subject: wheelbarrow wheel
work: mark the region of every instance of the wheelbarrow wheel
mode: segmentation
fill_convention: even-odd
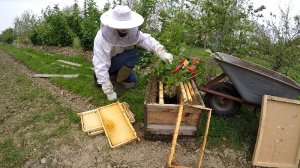
[[[216,115],[223,116],[231,117],[235,115],[240,108],[240,103],[234,101],[229,99],[227,99],[221,96],[214,95],[207,93],[205,96],[205,105],[210,108],[212,108],[212,113]],[[227,82],[220,82],[210,88],[210,90],[212,90],[229,95],[237,97],[240,97],[238,93],[232,84]]]

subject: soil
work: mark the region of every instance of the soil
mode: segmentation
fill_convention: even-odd
[[[89,136],[82,131],[79,124],[73,124],[65,135],[45,144],[40,144],[42,147],[31,149],[40,153],[37,155],[30,155],[21,163],[22,167],[76,167],[125,168],[161,168],[166,166],[171,145],[170,141],[150,141],[143,138],[143,123],[132,124],[141,140],[124,145],[115,149],[111,149],[105,135]],[[36,78],[32,78],[33,72],[22,64],[12,59],[11,57],[0,50],[0,65],[5,64],[11,69],[0,72],[1,82],[8,82],[13,83],[6,90],[11,91],[18,87],[18,83],[14,82],[16,74],[25,74],[34,84],[30,87],[35,87],[42,88],[49,91],[62,105],[70,108],[76,112],[85,111],[96,108],[85,99],[51,84],[47,79]],[[220,148],[206,149],[203,162],[201,167],[208,168],[238,168],[251,167],[250,161],[245,158],[250,155],[242,151],[238,151],[222,146]],[[196,167],[201,144],[197,138],[181,138],[177,143],[175,154],[175,161],[185,166]],[[0,109],[4,109],[8,106],[20,107],[24,106],[24,102],[14,98],[14,95],[9,93],[1,97]],[[2,130],[0,136],[0,143],[9,133]],[[15,113],[15,119],[22,120],[24,113]],[[24,132],[24,135],[31,134],[26,129],[21,127],[17,132]],[[8,121],[0,122],[0,130],[6,126]],[[27,104],[29,110],[32,104]],[[17,146],[22,144],[21,140]],[[1,150],[0,152],[0,162],[1,160]]]

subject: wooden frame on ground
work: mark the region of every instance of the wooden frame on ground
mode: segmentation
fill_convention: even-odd
[[[279,97],[264,95],[262,105],[262,110],[261,114],[259,127],[255,149],[252,163],[254,166],[271,167],[297,168],[299,163],[300,155],[300,101],[294,100]]]
[[[122,106],[122,104],[118,102],[109,105],[98,108],[98,114],[102,123],[103,123],[103,128],[108,139],[110,144],[111,148],[113,148],[126,144],[135,140],[139,140],[139,139],[136,132],[131,124],[126,112]]]

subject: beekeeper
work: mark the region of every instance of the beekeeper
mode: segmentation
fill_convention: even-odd
[[[127,89],[135,87],[136,81],[136,77],[132,71],[139,58],[139,53],[132,46],[137,45],[147,50],[155,53],[158,57],[172,64],[173,55],[167,52],[163,46],[149,34],[141,32],[138,28],[144,21],[143,17],[137,13],[133,11],[132,12],[128,6],[122,6],[120,5],[102,14],[100,18],[102,25],[94,40],[93,56],[94,76],[97,84],[102,87],[103,92],[107,95],[108,100],[112,101],[116,99],[117,95],[110,79],[110,75],[116,75],[116,81]]]

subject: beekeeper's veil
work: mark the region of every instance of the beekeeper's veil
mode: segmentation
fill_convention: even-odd
[[[119,5],[114,8],[109,10],[101,15],[100,19],[103,26],[101,27],[102,34],[105,40],[114,45],[124,47],[133,45],[138,42],[139,36],[139,32],[138,28],[144,21],[143,17],[137,13],[133,11],[132,12],[128,6],[126,6]],[[127,35],[124,37],[120,37],[118,33],[117,29],[127,29]]]

